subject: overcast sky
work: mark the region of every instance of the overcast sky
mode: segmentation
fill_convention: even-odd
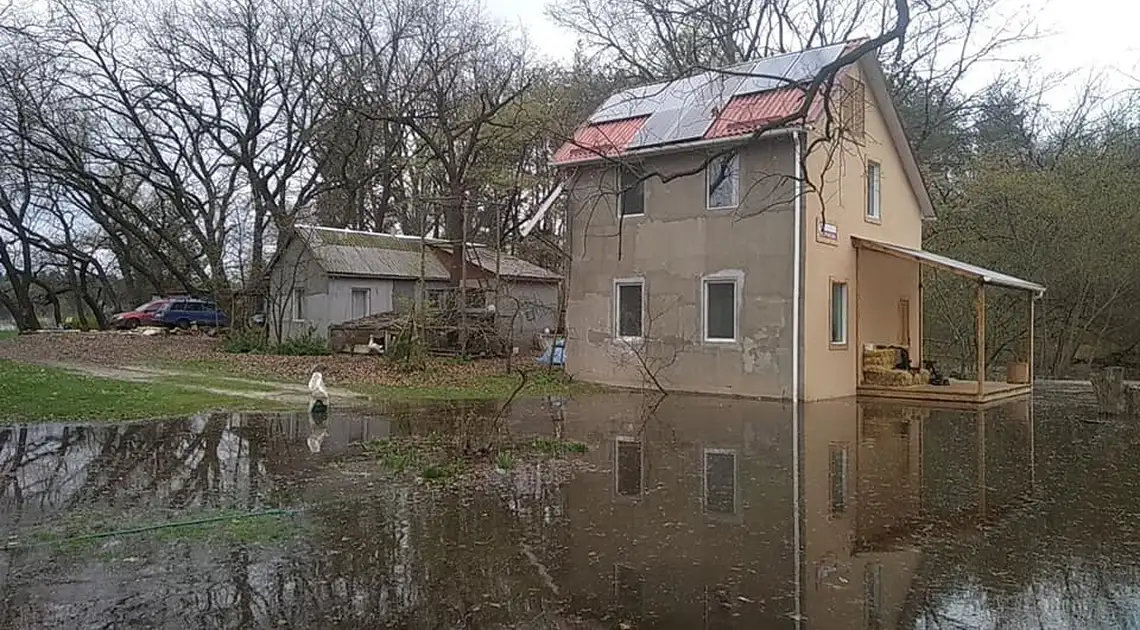
[[[1105,70],[1113,90],[1132,87],[1131,76],[1140,76],[1140,38],[1135,37],[1140,21],[1140,3],[1135,0],[1005,0],[1004,11],[1012,16],[1027,11],[1036,14],[1039,28],[1051,34],[1024,47],[1023,52],[1038,57],[1044,71],[1075,71],[1082,78],[1091,70]],[[525,28],[533,45],[543,54],[554,58],[567,59],[571,54],[576,40],[571,33],[561,30],[544,16],[545,0],[485,0],[491,12],[511,24]],[[1082,80],[1072,80],[1068,88],[1054,92],[1049,99],[1055,106],[1062,107],[1072,98],[1072,88]],[[996,72],[996,67],[991,67],[978,73]],[[985,82],[985,76],[975,76],[974,81]]]

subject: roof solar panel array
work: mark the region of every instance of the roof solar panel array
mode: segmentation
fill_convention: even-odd
[[[625,148],[629,149],[681,142],[703,137],[719,112],[735,97],[786,87],[791,83],[810,80],[822,67],[838,58],[847,44],[837,44],[831,46],[786,54],[737,65],[724,70],[710,71],[668,82],[633,88],[613,95],[590,117],[589,124],[595,124],[644,116],[649,118]]]

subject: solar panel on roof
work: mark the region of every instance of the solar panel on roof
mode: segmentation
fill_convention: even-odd
[[[669,142],[675,128],[683,112],[681,108],[659,110],[652,114],[627,146],[631,148],[657,145]]]
[[[590,124],[594,124],[648,115],[654,111],[665,107],[665,100],[662,95],[663,91],[667,88],[667,84],[655,84],[648,86],[642,86],[622,91],[608,98],[589,119]]]
[[[757,61],[742,71],[754,76],[744,77],[736,90],[735,95],[745,95],[788,86],[789,73],[800,57],[800,53],[795,53]]]
[[[788,76],[798,81],[807,81],[813,78],[824,66],[834,62],[840,55],[847,44],[838,44],[836,45],[803,51],[798,58],[796,65],[789,70]]]

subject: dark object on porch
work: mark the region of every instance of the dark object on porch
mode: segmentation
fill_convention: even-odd
[[[950,379],[946,377],[937,371],[934,361],[928,360],[923,362],[925,369],[930,373],[930,384],[940,386],[946,386],[950,385]]]

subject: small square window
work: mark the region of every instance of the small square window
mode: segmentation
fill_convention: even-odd
[[[711,341],[736,341],[737,285],[736,280],[711,280],[704,280],[704,313],[705,339]]]
[[[736,153],[718,156],[710,161],[706,169],[707,199],[707,208],[712,209],[734,208],[738,206],[739,172],[739,159]]]
[[[619,194],[619,213],[622,217],[643,215],[645,211],[644,194],[644,183],[640,169],[621,168],[619,180],[620,185]]]
[[[830,344],[835,345],[847,345],[848,300],[847,283],[832,282],[831,286],[830,309]]]
[[[866,212],[866,218],[870,220],[877,221],[881,220],[881,168],[879,164],[874,162],[868,162],[866,176],[867,199]]]

